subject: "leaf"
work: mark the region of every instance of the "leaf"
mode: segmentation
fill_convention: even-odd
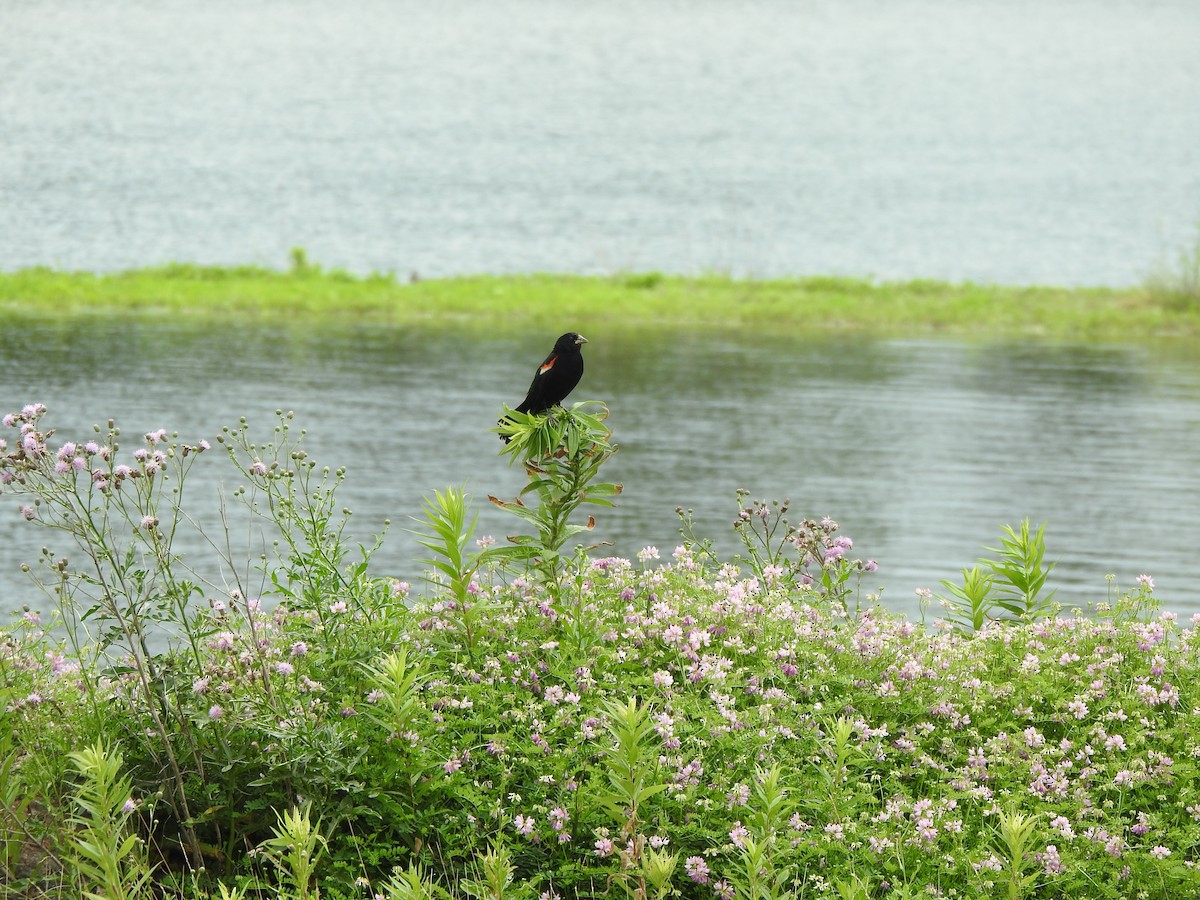
[[[623,484],[601,483],[599,484],[588,484],[587,491],[589,495],[598,496],[615,496],[623,493]]]

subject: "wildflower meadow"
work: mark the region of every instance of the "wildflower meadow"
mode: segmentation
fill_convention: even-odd
[[[0,875],[4,896],[36,898],[584,898],[1059,898],[1175,898],[1200,896],[1200,643],[1194,626],[1159,608],[1150,574],[1122,589],[1109,580],[1088,610],[1056,605],[1044,527],[1008,525],[978,564],[929,594],[928,613],[918,622],[886,611],[865,591],[875,564],[834,521],[742,493],[730,504],[743,552],[721,560],[681,508],[678,547],[646,547],[629,560],[586,546],[596,522],[623,491],[602,477],[615,448],[601,404],[583,403],[542,418],[509,412],[503,453],[528,476],[519,498],[483,498],[512,514],[511,536],[476,535],[473,499],[455,486],[432,492],[416,520],[427,581],[412,585],[377,575],[370,560],[380,542],[350,543],[336,493],[345,473],[312,460],[288,412],[261,439],[245,421],[205,442],[158,431],[129,438],[112,420],[89,435],[58,435],[40,403],[6,414],[0,434],[0,488],[4,512],[45,530],[45,549],[30,571],[53,612],[22,611],[0,630]],[[194,465],[229,465],[240,507],[265,535],[260,556],[242,559],[218,533],[202,568],[176,547],[206,499],[186,492]]]

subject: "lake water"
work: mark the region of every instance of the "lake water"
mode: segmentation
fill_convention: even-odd
[[[5,0],[0,18],[0,270],[35,265],[110,270],[170,261],[283,265],[295,244],[325,265],[436,276],[480,272],[726,271],[742,275],[827,274],[1023,283],[1130,285],[1195,239],[1200,207],[1200,5],[1193,0],[699,0],[556,2],[549,0],[358,0],[348,4],[317,0]]]
[[[295,244],[324,265],[435,276],[480,272],[726,271],[739,275],[828,274],[1027,283],[1131,285],[1195,237],[1200,205],[1200,6],[1193,0],[978,0],[689,0],[568,4],[537,0],[363,0],[342,5],[311,0],[22,0],[0,4],[0,270],[39,265],[108,271],[169,261],[282,265]],[[1127,585],[1147,571],[1170,607],[1200,611],[1200,365],[1190,350],[751,338],[593,333],[582,396],[609,399],[621,452],[611,468],[628,489],[618,510],[601,514],[599,533],[624,554],[677,543],[674,506],[689,506],[727,552],[735,488],[792,499],[797,513],[836,517],[864,555],[878,559],[887,602],[910,609],[914,592],[969,565],[1005,522],[1044,518],[1063,600],[1104,597],[1108,571]],[[45,401],[65,437],[115,414],[130,434],[162,426],[198,440],[245,414],[265,437],[276,406],[295,410],[319,459],[350,468],[344,497],[362,534],[389,516],[397,523],[378,559],[384,570],[412,576],[416,546],[400,529],[430,489],[466,481],[478,499],[519,489],[488,431],[501,402],[516,402],[555,334],[460,339],[375,328],[195,331],[171,324],[72,320],[0,327],[0,406]],[[9,509],[0,519],[0,594],[5,608],[36,600],[17,569],[46,539]],[[199,501],[233,487],[215,454],[197,468]],[[505,534],[501,514],[482,503],[482,531]]]
[[[1060,562],[1051,579],[1069,605],[1106,598],[1110,572],[1126,587],[1141,573],[1153,574],[1164,606],[1188,615],[1200,608],[1200,362],[1189,348],[973,344],[687,335],[663,333],[589,333],[586,378],[572,399],[607,399],[619,451],[608,474],[626,487],[616,510],[599,510],[595,539],[613,541],[613,552],[632,557],[644,545],[657,545],[666,559],[679,540],[675,506],[693,507],[702,532],[726,555],[736,549],[731,526],[738,486],[760,497],[791,497],[795,515],[832,516],[855,541],[854,553],[879,561],[879,571],[863,588],[883,587],[886,605],[916,614],[915,588],[935,588],[997,543],[1000,525],[1047,521],[1048,559]],[[0,328],[5,409],[34,401],[47,403],[58,440],[90,437],[92,424],[116,414],[130,454],[140,433],[162,427],[193,443],[246,415],[259,438],[268,439],[276,408],[291,409],[317,461],[349,469],[341,500],[354,511],[353,533],[364,538],[388,517],[395,523],[376,561],[378,571],[415,579],[418,547],[404,530],[431,489],[465,483],[481,515],[479,533],[503,537],[513,525],[485,496],[512,497],[523,481],[499,459],[492,427],[502,402],[516,403],[554,336],[468,338],[379,328],[328,330],[234,328],[185,330],[176,324],[74,320]],[[51,534],[22,520],[12,497],[0,505],[0,608],[45,605],[18,569],[21,561],[34,561]],[[189,509],[209,523],[237,483],[223,455],[202,456],[191,476]],[[203,565],[213,552],[193,540],[190,559]]]

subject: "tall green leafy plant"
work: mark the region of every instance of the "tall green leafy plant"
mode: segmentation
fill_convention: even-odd
[[[601,752],[609,785],[595,794],[595,803],[620,825],[620,833],[627,843],[621,852],[622,872],[617,878],[630,896],[641,898],[661,898],[669,892],[677,857],[648,845],[644,827],[647,803],[655,796],[669,789],[670,784],[659,776],[657,755],[653,752],[654,728],[648,707],[632,698],[625,703],[611,701],[605,705],[606,725],[611,744]]]
[[[529,560],[544,582],[556,595],[560,593],[568,555],[563,552],[568,540],[595,527],[594,516],[589,515],[582,524],[571,519],[584,504],[611,507],[622,486],[597,480],[601,468],[618,450],[605,423],[609,410],[601,403],[583,402],[568,408],[557,408],[549,415],[528,416],[505,408],[506,423],[497,430],[509,438],[501,452],[510,462],[523,464],[528,480],[516,499],[507,502],[490,495],[490,501],[519,519],[528,531],[507,537],[511,546],[492,549],[495,560]],[[537,501],[532,505],[525,503],[526,496]]]
[[[978,565],[961,571],[962,584],[947,580],[941,582],[952,596],[941,598],[948,611],[948,619],[965,632],[980,631],[988,621],[1003,618],[1010,618],[1028,622],[1055,612],[1054,589],[1044,594],[1048,576],[1057,563],[1045,563],[1045,522],[1034,531],[1028,518],[1017,528],[1002,526],[1001,547],[984,547],[998,556],[990,558],[981,558]]]
[[[990,552],[999,554],[998,559],[984,558],[979,561],[989,569],[995,580],[998,590],[996,603],[1003,609],[1017,618],[1028,621],[1053,611],[1054,589],[1043,596],[1046,580],[1057,563],[1044,563],[1046,522],[1033,531],[1027,517],[1017,529],[1007,525],[1002,528],[1001,547],[984,547]]]
[[[150,885],[152,874],[143,841],[132,829],[130,820],[137,806],[131,800],[131,780],[122,774],[122,755],[98,743],[70,755],[70,760],[82,779],[74,797],[77,810],[71,820],[74,827],[74,868],[81,881],[83,896],[91,900],[131,900],[152,895]]]
[[[469,497],[462,488],[448,487],[445,492],[435,491],[433,500],[423,499],[425,530],[415,532],[419,544],[432,552],[433,556],[418,560],[433,569],[427,577],[437,588],[448,588],[458,626],[455,645],[464,647],[470,657],[474,658],[482,624],[486,617],[487,598],[472,579],[488,557],[487,553],[470,553],[467,548],[476,527],[478,515],[469,515]]]

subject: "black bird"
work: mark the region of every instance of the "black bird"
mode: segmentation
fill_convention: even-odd
[[[559,337],[550,353],[536,370],[525,398],[515,409],[519,412],[533,415],[540,414],[561,403],[580,381],[584,370],[584,363],[580,347],[588,340],[578,333],[570,332]]]
[[[582,345],[588,340],[578,333],[570,332],[559,337],[550,353],[537,369],[525,398],[515,410],[528,414],[540,414],[561,403],[580,381],[584,370],[584,363],[581,351]]]

